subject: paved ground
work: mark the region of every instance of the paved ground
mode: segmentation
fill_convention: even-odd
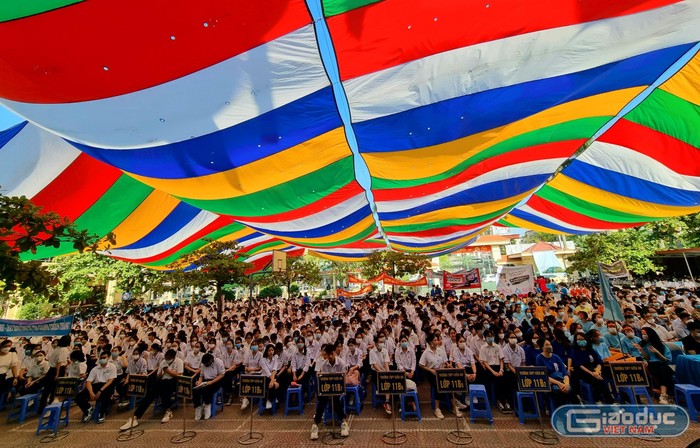
[[[93,423],[84,424],[78,420],[82,413],[73,406],[67,437],[47,444],[40,444],[41,437],[35,436],[37,417],[29,418],[24,424],[8,423],[0,434],[0,447],[15,448],[42,446],[55,446],[76,448],[89,447],[146,447],[150,448],[170,446],[197,447],[221,447],[242,446],[236,440],[249,429],[249,412],[242,413],[239,406],[226,407],[223,413],[208,421],[193,421],[194,409],[188,405],[186,427],[197,432],[195,439],[180,445],[174,445],[169,441],[182,431],[182,406],[175,413],[175,419],[167,424],[160,424],[160,414],[153,418],[150,409],[139,427],[145,433],[139,438],[126,442],[117,442],[118,428],[124,423],[130,414],[115,407],[105,423],[100,425]],[[281,411],[273,416],[266,414],[258,417],[256,412],[253,422],[254,430],[264,433],[264,438],[253,447],[323,447],[322,441],[311,442],[309,438],[314,406],[307,403],[303,415],[296,413],[287,417]],[[485,421],[470,425],[466,419],[461,420],[461,429],[468,431],[475,438],[469,447],[498,448],[535,448],[541,446],[529,439],[529,432],[540,428],[536,420],[522,427],[513,415],[502,415],[494,410],[495,425],[488,425]],[[396,422],[397,430],[405,432],[408,437],[403,447],[454,447],[444,437],[457,426],[453,414],[445,412],[445,420],[435,418],[427,401],[421,402],[423,421]],[[360,416],[351,416],[349,420],[351,429],[350,437],[341,441],[344,447],[385,447],[381,435],[392,429],[392,421],[381,408],[374,410],[366,403]],[[560,438],[559,447],[626,447],[643,447],[684,448],[700,437],[700,423],[693,423],[687,432],[680,437],[654,442],[628,438]],[[422,396],[427,396],[427,391],[421,391]],[[3,420],[7,411],[0,414]],[[322,427],[321,436],[325,433]]]

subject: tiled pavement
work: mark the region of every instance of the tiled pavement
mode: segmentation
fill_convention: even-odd
[[[241,446],[236,440],[249,429],[249,412],[242,413],[239,406],[226,407],[223,413],[208,421],[193,421],[193,407],[188,404],[186,427],[197,432],[195,439],[180,445],[171,444],[170,440],[182,431],[182,406],[175,412],[174,419],[167,424],[160,424],[160,414],[153,418],[150,409],[138,428],[144,430],[144,434],[139,438],[126,442],[118,442],[119,428],[129,416],[129,411],[120,411],[115,407],[104,424],[99,425],[92,422],[84,424],[79,420],[81,413],[75,406],[71,410],[71,422],[68,428],[68,437],[45,444],[40,443],[41,437],[35,436],[37,417],[29,418],[24,424],[8,423],[0,433],[0,448],[16,448],[46,446],[79,448],[116,447],[146,447],[150,448],[171,446],[196,447],[222,447]],[[314,404],[307,404],[303,415],[291,414],[286,418],[281,410],[275,415],[264,414],[259,417],[255,414],[253,422],[253,429],[263,433],[263,439],[252,447],[323,447],[321,440],[312,443],[309,438],[314,408]],[[498,448],[534,448],[541,446],[529,439],[529,432],[540,428],[538,421],[530,421],[523,427],[513,415],[501,415],[494,410],[494,425],[482,421],[472,424],[461,418],[461,429],[469,432],[474,437],[469,447]],[[398,417],[396,423],[397,430],[406,433],[407,439],[402,447],[445,447],[454,446],[446,440],[446,435],[457,427],[453,414],[445,411],[445,420],[435,418],[427,401],[421,403],[423,422],[409,421],[403,423]],[[392,420],[381,408],[373,409],[367,401],[360,416],[349,416],[350,436],[342,441],[343,447],[378,447],[387,446],[382,441],[382,434],[392,429]],[[558,447],[584,447],[588,448],[635,447],[684,448],[700,437],[700,423],[692,423],[689,429],[682,436],[657,442],[628,438],[561,438]],[[321,437],[329,427],[321,427]],[[6,411],[0,414],[0,419],[5,419]]]

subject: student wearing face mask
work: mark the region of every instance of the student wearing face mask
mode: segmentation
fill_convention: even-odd
[[[464,369],[466,373],[467,379],[470,382],[475,382],[477,370],[475,357],[472,351],[467,344],[464,336],[460,335],[457,339],[457,343],[453,349],[449,359],[453,363],[456,368]],[[455,406],[457,410],[463,410],[469,407],[456,399],[454,406]]]
[[[251,374],[260,375],[262,372],[261,362],[263,357],[264,343],[263,339],[261,338],[255,343],[251,343],[250,352],[244,361],[245,371],[246,374]],[[249,399],[244,397],[242,401],[241,411],[245,411],[250,404]]]
[[[505,368],[504,382],[506,385],[509,392],[508,402],[510,403],[510,397],[512,396],[512,392],[517,389],[517,381],[516,368],[521,367],[526,365],[526,355],[524,350],[518,343],[518,341],[514,333],[509,333],[507,336],[508,343],[502,349]]]
[[[123,401],[126,399],[126,391],[122,389],[121,394],[119,391],[119,385],[123,382],[126,377],[126,371],[128,364],[126,357],[120,354],[118,347],[112,347],[110,354],[110,362],[116,367],[117,377],[114,383],[115,385],[115,389],[119,395],[119,399]]]
[[[233,381],[237,374],[238,374],[243,370],[242,365],[243,358],[239,350],[235,349],[235,343],[231,340],[227,340],[225,343],[225,347],[221,355],[221,360],[223,361],[225,372],[223,382],[223,388],[226,401],[226,406],[232,405],[234,392],[233,387]]]
[[[621,337],[618,332],[617,325],[614,321],[608,321],[606,325],[607,331],[603,336],[603,340],[607,346],[611,349],[619,350]]]
[[[201,370],[201,363],[204,353],[202,353],[202,344],[199,342],[195,342],[192,347],[192,350],[186,355],[184,363],[185,375],[190,376],[197,377]]]
[[[399,348],[395,351],[394,358],[395,358],[396,370],[406,372],[406,386],[407,390],[416,390],[416,384],[414,380],[416,365],[416,359],[415,352],[408,341],[408,337],[404,335],[399,339]]]
[[[486,330],[484,334],[487,343],[480,350],[479,358],[486,376],[486,380],[487,384],[492,384],[496,393],[497,408],[503,413],[511,413],[512,409],[509,400],[507,386],[504,381],[504,376],[505,372],[504,365],[504,356],[501,347],[495,343],[494,333],[490,330]]]
[[[220,388],[220,382],[224,377],[225,370],[223,363],[220,359],[216,359],[211,353],[205,353],[202,358],[201,372],[199,377],[193,390],[193,400],[195,408],[195,420],[208,419],[211,417],[211,410],[214,393]]]
[[[662,341],[658,334],[651,328],[642,328],[642,337],[641,348],[643,358],[648,364],[648,369],[656,383],[660,385],[660,393],[659,404],[669,404],[667,392],[673,389],[674,385],[674,373],[670,366],[672,359],[672,355],[670,349]]]
[[[541,340],[539,334],[533,334],[529,342],[523,347],[526,355],[526,365],[531,366],[535,366],[537,356],[542,352],[542,345]]]
[[[94,407],[89,404],[92,401],[100,401],[100,412],[97,423],[104,423],[106,417],[111,407],[112,395],[117,375],[115,365],[109,362],[110,352],[105,352],[100,353],[97,365],[91,370],[85,383],[84,389],[76,396],[75,401],[76,405],[83,411],[82,423],[87,423],[92,419]]]
[[[172,408],[176,405],[173,401],[173,396],[177,388],[177,377],[183,374],[184,370],[184,365],[183,361],[177,358],[174,350],[171,349],[166,352],[156,373],[155,372],[156,382],[155,387],[148,387],[147,394],[140,402],[132,418],[129,418],[125,424],[118,429],[121,431],[126,431],[139,425],[138,419],[142,417],[150,405],[159,397],[161,406],[165,409],[165,413],[160,423],[167,423],[172,417]]]
[[[582,381],[590,385],[592,390],[595,401],[602,401],[607,404],[613,403],[613,399],[603,376],[603,361],[599,355],[593,348],[593,343],[581,334],[577,334],[575,339],[576,345],[571,354],[572,362],[570,372],[574,389],[574,394],[580,395],[580,382]]]
[[[641,343],[641,338],[637,337],[635,332],[632,326],[625,324],[623,328],[624,337],[620,341],[622,353],[633,357],[640,361],[643,359],[642,355],[640,343]]]
[[[30,357],[32,364],[28,369],[26,375],[26,383],[18,390],[19,395],[32,394],[37,392],[44,385],[46,377],[49,371],[50,367],[43,351],[39,350]]]
[[[390,358],[388,352],[385,347],[385,339],[383,335],[375,336],[375,343],[369,354],[369,362],[373,371],[376,372],[385,371],[389,371]],[[389,415],[393,414],[390,402],[390,396],[386,394],[384,406],[385,412]],[[377,381],[376,376],[373,380]]]
[[[50,371],[48,372],[44,386],[44,390],[40,400],[39,411],[42,412],[48,402],[53,401],[55,385],[58,378],[64,375],[70,352],[69,348],[71,345],[71,335],[64,335],[54,343],[58,345],[47,357],[50,367]]]
[[[298,336],[297,338],[296,345],[297,351],[292,356],[291,362],[292,378],[291,386],[301,385],[303,392],[310,396],[308,389],[309,385],[309,377],[308,373],[310,362],[307,352],[307,348],[305,338]]]
[[[121,407],[129,406],[130,402],[128,394],[129,375],[148,375],[147,362],[141,355],[141,351],[139,348],[135,348],[132,352],[132,354],[128,361],[126,368],[124,370],[124,375],[121,380],[117,381],[116,390],[121,400],[118,405]]]
[[[552,386],[552,391],[550,395],[555,405],[555,409],[562,405],[570,403],[572,399],[569,373],[564,362],[560,357],[553,353],[552,344],[548,341],[544,341],[542,348],[542,353],[537,356],[535,365],[547,367],[549,381]]]

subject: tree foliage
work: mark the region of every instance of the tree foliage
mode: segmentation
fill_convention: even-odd
[[[300,257],[288,257],[286,265],[286,271],[282,272],[272,272],[264,276],[261,280],[261,284],[266,285],[281,285],[286,286],[289,290],[293,282],[304,283],[310,285],[317,285],[322,281],[321,267],[318,261],[309,256],[302,256]]]
[[[393,251],[378,251],[371,253],[368,259],[360,263],[360,271],[365,278],[370,278],[379,274],[383,271],[387,272],[390,276],[399,277],[422,273],[431,266],[430,261],[427,257],[423,256]]]
[[[624,260],[630,272],[639,275],[660,269],[654,262],[655,251],[659,248],[658,241],[654,239],[648,228],[641,227],[611,232],[599,233],[573,237],[578,252],[567,258],[568,272],[578,271],[582,272],[586,270],[593,272],[597,271],[597,262],[610,263],[620,260]]]
[[[221,321],[224,305],[222,289],[225,284],[241,284],[246,282],[246,270],[250,265],[243,261],[244,256],[240,251],[237,241],[221,241],[207,240],[208,244],[200,249],[184,256],[177,263],[170,266],[173,271],[169,275],[168,279],[174,288],[188,286],[203,289],[210,287],[215,289],[214,295],[218,304],[217,311],[217,319]]]
[[[21,255],[27,253],[35,254],[40,247],[59,247],[64,243],[71,244],[76,251],[81,252],[88,250],[95,251],[99,248],[107,248],[116,242],[112,233],[103,238],[92,234],[85,230],[79,230],[70,220],[55,213],[44,211],[30,202],[25,196],[13,197],[0,194],[0,281],[4,284],[3,288],[4,292],[26,289],[39,294],[49,294],[51,286],[57,284],[57,277],[39,261],[22,262]]]
[[[557,242],[559,236],[555,234],[548,233],[535,231],[527,231],[521,240],[523,244],[537,243],[541,241],[546,242]]]
[[[271,285],[264,288],[260,291],[259,296],[261,298],[270,298],[281,297],[282,295],[282,290],[279,286],[275,285]]]

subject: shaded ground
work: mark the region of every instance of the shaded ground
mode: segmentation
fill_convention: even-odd
[[[82,414],[75,406],[71,410],[71,422],[68,428],[69,434],[66,438],[47,444],[38,443],[41,437],[35,436],[37,417],[29,418],[24,424],[8,423],[0,434],[0,447],[16,447],[55,446],[77,448],[114,446],[127,447],[146,447],[150,448],[168,446],[222,447],[241,446],[236,440],[249,430],[249,412],[242,413],[239,406],[226,407],[223,412],[210,421],[193,421],[194,411],[192,405],[187,405],[187,430],[193,430],[198,433],[193,440],[180,445],[171,444],[170,439],[182,431],[182,405],[175,413],[175,419],[167,424],[160,424],[161,413],[153,417],[150,408],[138,428],[145,431],[144,435],[132,441],[117,442],[118,429],[130,415],[130,411],[120,411],[115,407],[104,424],[99,425],[93,422],[84,424],[79,420]],[[307,404],[303,414],[293,413],[284,418],[283,410],[272,416],[265,414],[259,417],[255,414],[253,422],[254,430],[264,433],[264,438],[253,447],[323,447],[321,440],[312,443],[309,438],[315,404]],[[479,420],[473,424],[462,418],[461,429],[468,431],[475,440],[468,446],[490,448],[535,448],[541,446],[529,439],[529,432],[540,428],[538,422],[533,420],[522,426],[513,415],[502,415],[494,409],[494,426]],[[445,420],[438,420],[430,408],[429,402],[421,402],[423,422],[409,421],[404,423],[397,417],[396,429],[407,433],[407,440],[403,447],[444,447],[455,446],[444,439],[449,432],[455,430],[456,424],[453,413],[445,412]],[[380,447],[385,445],[382,441],[382,434],[392,429],[392,419],[380,408],[372,410],[371,403],[366,402],[360,416],[351,415],[349,419],[351,429],[350,436],[342,441],[344,447]],[[684,448],[700,436],[700,423],[692,423],[688,431],[679,437],[656,442],[630,438],[560,438],[559,447],[643,447]],[[429,396],[428,390],[421,390],[421,397]],[[328,427],[321,427],[320,435],[322,436]],[[7,411],[0,413],[0,418],[5,419]]]

